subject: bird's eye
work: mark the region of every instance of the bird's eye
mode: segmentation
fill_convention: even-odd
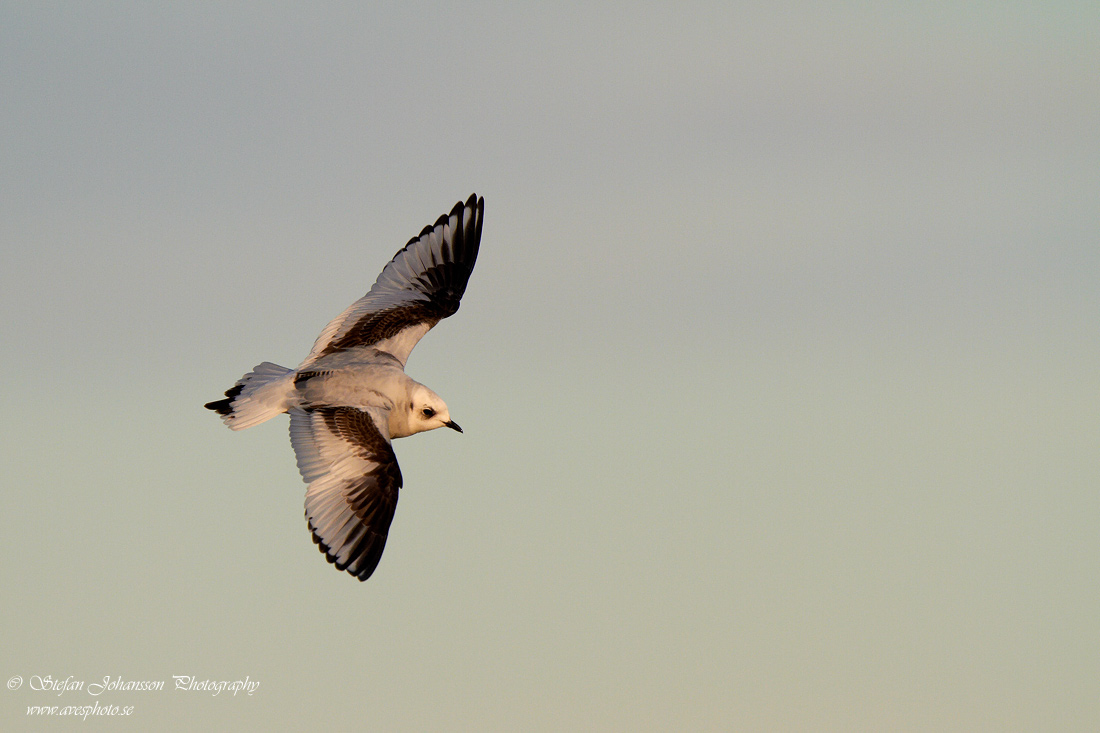
[[[430,418],[436,413],[433,409],[429,407],[422,408],[422,413],[425,418]]]

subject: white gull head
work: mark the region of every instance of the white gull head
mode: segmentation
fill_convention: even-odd
[[[448,407],[439,395],[424,385],[413,382],[409,391],[409,398],[403,410],[391,410],[389,422],[391,438],[404,437],[442,427],[449,427],[461,433],[462,429],[450,419]]]

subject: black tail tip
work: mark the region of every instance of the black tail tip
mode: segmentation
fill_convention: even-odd
[[[227,398],[207,403],[203,407],[214,411],[223,416],[231,414],[233,410],[231,405],[233,401],[243,391],[243,384],[236,384],[224,393]]]
[[[230,414],[232,412],[231,399],[223,399],[207,403],[203,406],[207,409],[212,410],[223,416]]]

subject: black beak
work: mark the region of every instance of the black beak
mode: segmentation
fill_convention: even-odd
[[[447,421],[444,425],[460,433],[463,432],[462,428],[456,423],[452,421]]]

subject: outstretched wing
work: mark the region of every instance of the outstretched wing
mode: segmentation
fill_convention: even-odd
[[[397,504],[402,477],[389,439],[385,411],[379,408],[321,407],[313,409],[290,408],[290,436],[302,477],[309,484],[305,501],[305,515],[314,540],[329,562],[364,581],[373,573],[381,557]]]
[[[369,347],[390,353],[404,365],[413,347],[438,321],[457,312],[478,254],[482,229],[484,201],[474,194],[465,202],[458,202],[448,215],[444,215],[414,238],[387,264],[369,292],[327,325],[316,341],[309,355],[299,368],[305,368],[330,354],[362,347]]]

